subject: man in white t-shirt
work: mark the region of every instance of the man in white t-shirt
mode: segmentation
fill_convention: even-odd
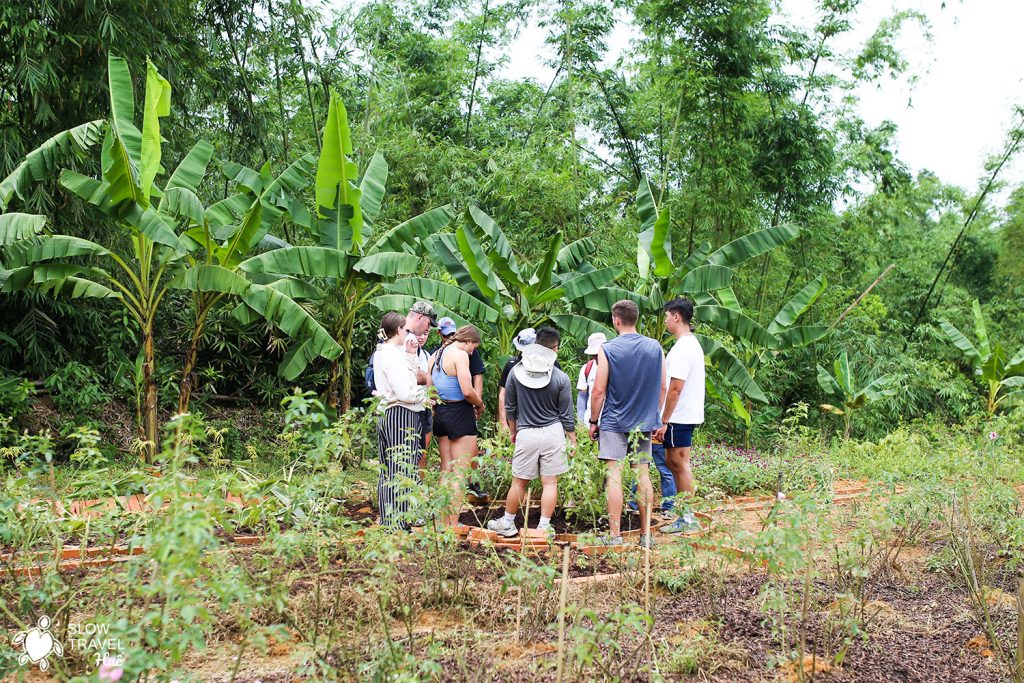
[[[666,357],[667,378],[669,383],[662,414],[663,425],[656,433],[662,435],[666,451],[666,464],[673,474],[677,491],[693,496],[695,489],[690,460],[693,429],[704,422],[705,380],[705,362],[703,350],[690,328],[693,315],[693,302],[684,298],[676,298],[664,305],[666,329],[677,339]],[[686,506],[675,506],[683,514],[671,524],[661,529],[664,534],[696,531],[701,528]]]
[[[605,333],[598,332],[589,335],[587,346],[584,353],[591,357],[581,368],[576,388],[578,392],[576,410],[579,421],[586,423],[590,416],[592,391],[597,375],[597,366],[596,357],[600,348],[607,340]]]

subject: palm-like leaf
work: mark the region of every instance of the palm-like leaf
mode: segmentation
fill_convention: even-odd
[[[796,238],[799,234],[801,228],[794,224],[784,224],[756,231],[728,243],[709,255],[706,259],[708,264],[734,267],[780,246]]]
[[[105,121],[101,119],[88,122],[56,134],[27,155],[0,184],[0,210],[5,210],[14,194],[24,201],[29,186],[35,183],[50,179],[67,160],[77,154],[82,154],[95,145],[102,137]]]

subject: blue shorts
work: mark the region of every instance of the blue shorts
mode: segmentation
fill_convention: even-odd
[[[663,442],[666,448],[689,448],[692,444],[692,434],[697,425],[691,424],[682,424],[668,423]]]

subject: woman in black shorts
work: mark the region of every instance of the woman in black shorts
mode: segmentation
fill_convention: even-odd
[[[438,441],[444,483],[452,493],[451,507],[443,518],[443,523],[452,526],[458,524],[458,511],[461,506],[461,497],[466,477],[476,450],[477,432],[476,415],[473,407],[483,407],[482,396],[474,389],[469,367],[469,357],[482,341],[479,331],[474,326],[463,326],[447,339],[434,355],[431,366],[431,379],[437,390],[439,402],[434,409],[434,434]]]

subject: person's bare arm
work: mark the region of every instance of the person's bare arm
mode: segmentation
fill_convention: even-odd
[[[498,404],[497,408],[499,428],[511,433],[507,417],[505,404],[506,390],[503,386],[498,389]]]
[[[481,403],[477,406],[475,406],[475,415],[478,420],[482,417],[484,411],[483,396],[483,374],[472,375],[472,380],[473,388],[481,399]]]
[[[453,359],[460,388],[466,399],[469,402],[477,408],[481,408],[483,404],[481,394],[474,385],[474,380],[470,374],[469,365],[469,355],[464,351],[458,349],[461,353],[454,354]]]
[[[609,373],[607,359],[604,353],[603,349],[599,349],[597,356],[597,372],[591,398],[591,409],[589,431],[592,438],[596,436],[598,430],[596,424],[602,411],[606,396]]]

